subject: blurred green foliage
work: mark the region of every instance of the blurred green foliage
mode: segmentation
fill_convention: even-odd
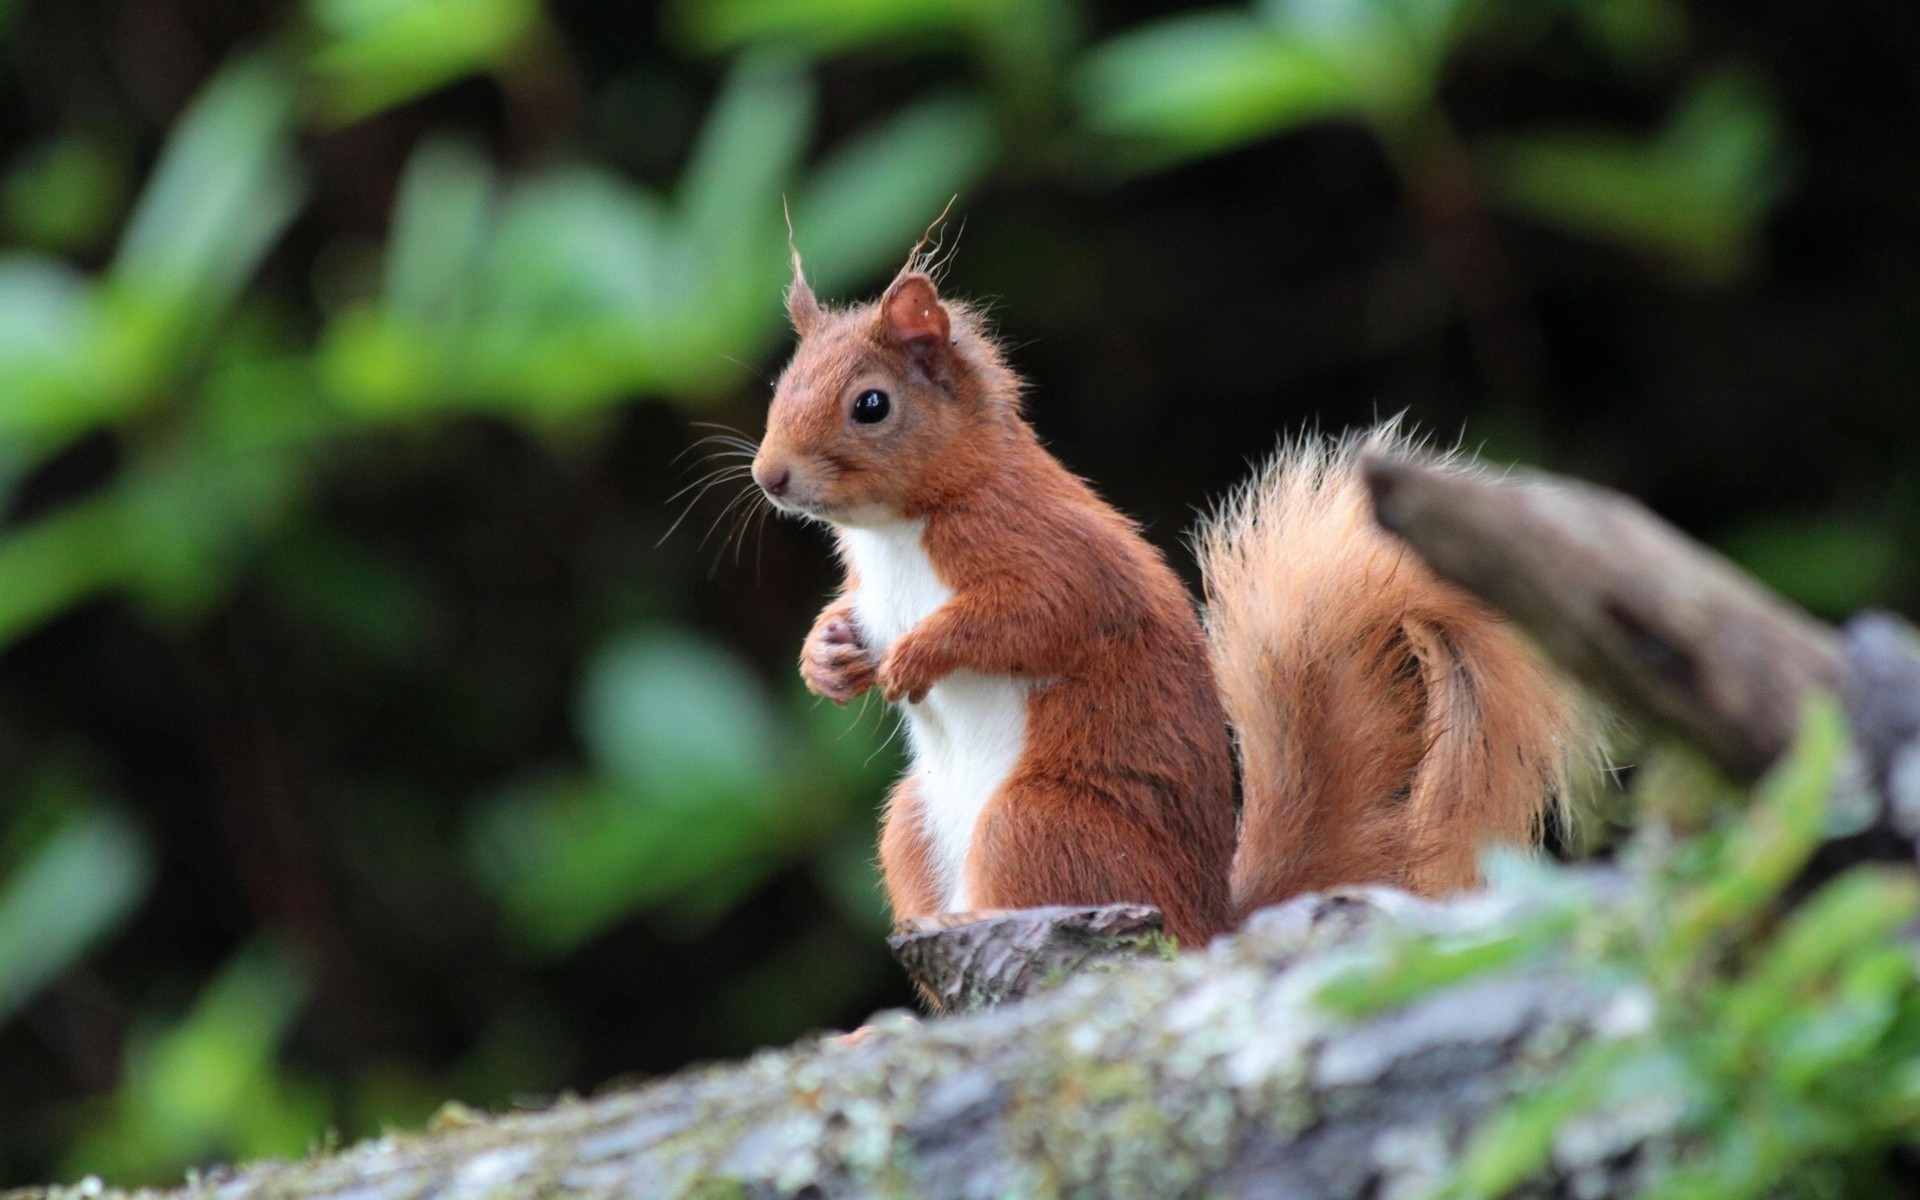
[[[539,954],[562,954],[638,908],[682,934],[692,935],[761,884],[769,872],[859,819],[873,790],[870,770],[878,750],[862,732],[863,709],[818,708],[810,720],[803,705],[791,720],[753,672],[725,649],[667,629],[628,633],[600,650],[587,672],[578,718],[591,775],[543,779],[510,786],[476,808],[470,842],[472,858],[518,934]]]
[[[1778,198],[1783,181],[1779,132],[1770,106],[1751,82],[1728,76],[1704,79],[1659,132],[1648,138],[1571,130],[1511,137],[1494,150],[1492,191],[1517,212],[1592,236],[1612,239],[1666,255],[1708,277],[1723,277],[1746,264],[1762,224]]]
[[[62,1171],[72,1178],[93,1172],[108,1178],[141,1178],[169,1172],[185,1162],[295,1156],[307,1150],[328,1124],[329,1104],[323,1086],[285,1071],[277,1054],[306,996],[300,973],[282,956],[261,945],[242,950],[216,976],[178,1021],[130,1035],[121,1087],[86,1124]]]
[[[484,1104],[796,1035],[890,994],[871,850],[875,802],[899,763],[881,712],[815,704],[786,670],[813,593],[748,604],[745,565],[700,585],[698,532],[728,526],[732,492],[656,547],[673,510],[622,526],[626,500],[578,499],[544,524],[534,457],[584,495],[618,473],[670,476],[693,419],[754,420],[755,374],[780,348],[789,229],[822,293],[846,297],[881,282],[951,198],[1001,197],[1025,236],[1121,180],[1181,180],[1278,140],[1363,130],[1480,343],[1503,344],[1500,256],[1455,252],[1507,218],[1651,266],[1643,290],[1730,286],[1765,264],[1766,226],[1789,191],[1792,133],[1766,72],[1695,34],[1673,0],[1279,0],[1126,14],[1060,0],[683,0],[628,15],[520,0],[310,0],[302,5],[129,4],[98,20],[50,1],[0,6],[21,113],[0,176],[0,648],[19,673],[0,691],[1,776],[0,1003],[0,1077],[36,1114],[0,1139],[0,1172],[158,1181],[218,1157],[281,1153],[419,1118],[448,1096]],[[1875,520],[1782,508],[1734,527],[1726,548],[1798,600],[1833,613],[1895,594],[1900,533]],[[1167,400],[1195,385],[1154,373],[1087,271],[1089,235],[996,252],[1042,283],[1036,320],[1097,331],[1088,354]],[[1639,113],[1467,120],[1453,91],[1491,63],[1629,93]],[[166,72],[87,77],[48,99],[67,19],[108,30]],[[1880,987],[1879,966],[1793,960],[1771,987]],[[1433,305],[1388,270],[1367,340],[1390,340]],[[208,762],[182,779],[125,765],[182,734]],[[1173,308],[1231,310],[1216,291],[1190,302],[1176,249],[1146,274]],[[1098,419],[1172,454],[1179,441],[1121,398]],[[1699,918],[1715,931],[1778,883],[1771,875]],[[38,644],[50,645],[72,690],[36,690]],[[478,495],[499,503],[449,535],[441,509]],[[1281,421],[1269,381],[1252,413],[1256,451]],[[1277,321],[1236,333],[1233,358],[1259,362]],[[1538,415],[1502,410],[1485,422],[1540,445]],[[1852,1053],[1867,1035],[1811,1031],[1809,1055]],[[1532,945],[1432,960],[1454,975]],[[1864,910],[1898,907],[1886,881],[1854,884]],[[777,561],[776,587],[802,592],[822,577]],[[583,1015],[561,1002],[590,983],[604,1010]],[[699,1002],[669,992],[699,974]]]
[[[1920,1054],[1920,984],[1901,934],[1920,910],[1920,884],[1910,869],[1859,866],[1829,880],[1783,919],[1780,900],[1833,828],[1828,798],[1843,786],[1845,734],[1836,704],[1812,705],[1796,748],[1758,787],[1744,813],[1731,812],[1702,836],[1681,836],[1659,813],[1719,806],[1734,800],[1725,784],[1700,776],[1691,801],[1673,797],[1677,775],[1648,776],[1661,793],[1646,800],[1653,818],[1630,850],[1643,881],[1623,903],[1600,903],[1580,873],[1510,860],[1496,874],[1495,891],[1514,895],[1534,916],[1500,933],[1412,938],[1326,984],[1322,999],[1342,1012],[1380,1012],[1492,970],[1553,962],[1616,998],[1597,1038],[1478,1129],[1442,1195],[1485,1198],[1508,1195],[1546,1170],[1561,1141],[1675,1127],[1681,1135],[1681,1154],[1645,1163],[1645,1195],[1734,1198],[1786,1194],[1853,1194],[1885,1185],[1886,1154],[1912,1135]]]
[[[353,121],[475,72],[510,69],[515,58],[529,54],[542,32],[540,6],[533,0],[314,0],[308,13],[318,35],[309,65],[319,82],[322,106],[332,119]]]
[[[1845,732],[1836,704],[1812,705],[1796,747],[1758,787],[1747,810],[1698,837],[1679,837],[1656,817],[1631,851],[1648,881],[1623,904],[1598,904],[1578,872],[1511,864],[1502,888],[1518,892],[1540,914],[1516,933],[1411,942],[1333,986],[1328,999],[1344,1006],[1396,1004],[1494,967],[1551,961],[1574,969],[1617,998],[1600,1036],[1477,1130],[1444,1194],[1461,1198],[1506,1196],[1546,1169],[1557,1144],[1607,1132],[1676,1127],[1682,1144],[1677,1156],[1644,1162],[1645,1196],[1733,1199],[1775,1195],[1876,1194],[1890,1186],[1888,1154],[1911,1139],[1920,1113],[1920,987],[1905,934],[1920,909],[1920,885],[1911,869],[1861,865],[1830,879],[1783,917],[1780,902],[1841,816],[1828,802],[1844,785]],[[1646,807],[1656,814],[1675,804],[1667,774]],[[1724,802],[1726,786],[1709,784],[1692,809]]]
[[[0,1022],[13,1017],[35,992],[66,969],[123,920],[145,892],[151,869],[148,853],[136,826],[110,809],[62,815],[53,828],[30,840],[27,836],[37,822],[22,819],[9,832],[10,840],[28,843],[11,849],[6,889],[0,893]]]

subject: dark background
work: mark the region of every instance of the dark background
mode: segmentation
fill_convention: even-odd
[[[1214,11],[1174,3],[935,5],[424,2],[272,4],[224,0],[25,0],[0,6],[0,488],[0,1184],[98,1171],[125,1183],[419,1121],[447,1098],[493,1107],[744,1052],[911,1001],[887,960],[869,859],[874,805],[897,761],[878,705],[841,714],[802,695],[791,664],[834,573],[818,532],[750,517],[725,479],[662,541],[700,479],[705,421],[756,434],[784,337],[782,194],[823,290],[848,299],[877,289],[952,194],[950,293],[991,301],[1048,444],[1130,513],[1191,577],[1183,532],[1284,433],[1405,413],[1436,438],[1622,487],[1821,613],[1914,605],[1920,439],[1920,11],[1907,4],[1337,1]]]

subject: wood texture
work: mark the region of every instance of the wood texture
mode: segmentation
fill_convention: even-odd
[[[1792,740],[1805,699],[1818,688],[1839,692],[1844,677],[1838,640],[1831,630],[1765,589],[1716,553],[1690,540],[1641,505],[1615,492],[1539,473],[1499,479],[1439,471],[1409,459],[1375,457],[1362,462],[1380,523],[1406,540],[1434,568],[1485,599],[1525,628],[1547,653],[1605,695],[1698,742],[1735,776],[1749,780],[1762,772]]]
[[[384,1138],[311,1160],[204,1174],[161,1196],[176,1200],[645,1200],[657,1197],[1271,1197],[1342,1200],[1431,1194],[1484,1116],[1511,1097],[1529,1093],[1596,1038],[1630,1035],[1650,1018],[1646,995],[1626,981],[1547,956],[1434,989],[1382,1012],[1345,1018],[1320,1001],[1324,986],[1381,957],[1408,934],[1515,928],[1536,918],[1512,893],[1427,902],[1388,889],[1301,897],[1254,915],[1243,930],[1171,959],[1158,955],[1148,909],[992,913],[982,922],[934,921],[902,932],[895,946],[920,983],[955,1007],[1025,994],[1026,1000],[926,1022],[884,1014],[858,1039],[828,1037],[595,1098],[492,1119],[453,1111],[425,1134]],[[1866,816],[1855,831],[1828,845],[1855,861],[1864,842],[1909,858],[1920,821],[1920,655],[1904,622],[1875,614],[1855,620],[1841,639],[1620,496],[1538,477],[1503,482],[1436,475],[1408,462],[1374,461],[1366,469],[1381,518],[1439,568],[1524,624],[1550,652],[1616,698],[1694,738],[1732,770],[1755,774],[1791,739],[1802,700],[1818,687],[1838,690],[1854,723]],[[1672,1114],[1655,1107],[1570,1122],[1556,1132],[1542,1193],[1608,1200],[1637,1194],[1646,1167],[1676,1154]],[[1596,905],[1614,904],[1644,885],[1611,866],[1567,876]],[[114,1194],[93,1182],[17,1193],[21,1200],[93,1200]],[[1034,990],[1094,958],[1136,950],[1143,958]]]
[[[1477,1119],[1560,1064],[1604,1027],[1621,997],[1596,980],[1543,967],[1482,978],[1360,1021],[1339,1018],[1314,1001],[1322,983],[1351,969],[1395,930],[1458,932],[1513,918],[1478,901],[1439,905],[1384,892],[1301,899],[1257,915],[1247,928],[1199,952],[1082,975],[1025,1002],[925,1023],[883,1018],[857,1042],[828,1038],[543,1111],[483,1119],[457,1113],[423,1135],[387,1137],[296,1164],[263,1163],[202,1177],[163,1195],[177,1200],[665,1200],[682,1197],[914,1197],[929,1200],[1033,1196],[1357,1199],[1422,1194],[1444,1175]],[[1596,1200],[1625,1193],[1616,1175],[1660,1129],[1640,1127],[1623,1142],[1571,1142],[1560,1168]],[[101,1200],[98,1184],[18,1192],[16,1200]]]
[[[1143,957],[1165,957],[1175,950],[1164,934],[1161,912],[1146,905],[1114,905],[1082,908],[1062,907],[945,914],[904,920],[888,942],[898,963],[931,1007],[941,1012],[967,1012],[1027,996],[1089,967]]]

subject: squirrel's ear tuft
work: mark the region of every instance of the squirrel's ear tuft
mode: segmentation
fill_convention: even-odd
[[[785,295],[786,308],[795,332],[803,338],[819,325],[823,317],[823,311],[804,275],[798,250],[794,249],[792,253],[792,265],[793,277]]]
[[[887,338],[908,350],[924,365],[930,367],[939,354],[945,351],[951,339],[950,320],[930,277],[922,271],[909,271],[901,274],[886,291],[880,306],[880,316]]]

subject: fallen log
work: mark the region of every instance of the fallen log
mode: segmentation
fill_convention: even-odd
[[[1082,908],[1060,907],[943,914],[904,920],[888,942],[894,956],[929,1006],[940,1012],[965,1012],[1025,997],[1086,969],[1147,957],[1170,955],[1176,947],[1164,934],[1161,912],[1142,904]]]
[[[388,1137],[295,1164],[264,1163],[201,1176],[168,1195],[197,1200],[590,1200],[728,1196],[999,1198],[1020,1196],[1344,1198],[1409,1195],[1440,1181],[1478,1120],[1605,1028],[1621,998],[1600,981],[1544,969],[1489,976],[1364,1020],[1342,1020],[1316,1002],[1317,989],[1399,935],[1483,929],[1510,916],[1479,896],[1436,905],[1387,891],[1301,899],[1267,912],[1205,951],[1080,976],[1025,1002],[926,1023],[883,1018],[856,1043],[830,1037],[540,1112],[450,1121],[424,1135]],[[1626,1146],[1600,1145],[1567,1169],[1588,1172],[1586,1196],[1604,1197],[1643,1133]],[[14,1200],[101,1200],[98,1185],[18,1192]]]
[[[1849,833],[1828,843],[1809,867],[1802,892],[1862,860],[1913,863],[1920,852],[1920,651],[1911,626],[1887,613],[1862,613],[1838,633],[1769,591],[1714,551],[1691,540],[1636,502],[1603,488],[1532,471],[1501,478],[1446,470],[1412,459],[1371,456],[1361,463],[1379,520],[1442,574],[1479,595],[1523,627],[1547,654],[1614,705],[1696,743],[1734,779],[1752,780],[1773,763],[1792,740],[1809,697],[1824,692],[1839,696],[1854,734],[1854,776],[1836,806],[1857,810]]]
[[[1551,657],[1610,699],[1702,745],[1734,777],[1751,781],[1776,759],[1795,735],[1806,699],[1817,691],[1840,692],[1844,673],[1839,642],[1833,631],[1757,583],[1715,552],[1690,539],[1625,495],[1564,478],[1525,472],[1502,478],[1439,469],[1415,460],[1374,455],[1361,462],[1380,524],[1406,541],[1437,571],[1479,595],[1527,630]]]
[[[1026,999],[927,1023],[885,1014],[857,1039],[827,1037],[620,1092],[499,1118],[451,1117],[426,1134],[388,1137],[302,1162],[205,1173],[166,1195],[197,1200],[485,1200],[753,1196],[1285,1196],[1308,1200],[1417,1196],[1446,1179],[1482,1119],[1600,1039],[1633,1035],[1648,1019],[1645,993],[1564,958],[1526,957],[1365,1015],[1343,1017],[1320,1001],[1322,989],[1410,937],[1506,929],[1528,919],[1512,895],[1470,895],[1435,904],[1379,889],[1292,900],[1201,951],[1162,958],[1139,910],[997,915],[983,925],[905,930],[895,945],[925,992],[956,1008],[1027,993]],[[1514,616],[1552,653],[1615,700],[1693,737],[1731,771],[1754,776],[1788,744],[1806,697],[1824,688],[1845,696],[1880,821],[1908,849],[1920,824],[1920,667],[1902,625],[1882,617],[1855,622],[1842,640],[1624,499],[1578,485],[1462,479],[1403,462],[1366,463],[1381,518],[1438,568]],[[1545,1188],[1596,1200],[1632,1195],[1647,1164],[1672,1160],[1678,1114],[1641,1106],[1555,1131]],[[1592,904],[1611,904],[1641,884],[1613,870],[1587,873]],[[111,1192],[94,1182],[16,1193],[20,1200],[94,1200]],[[1058,981],[1073,966],[1131,948],[1147,960]]]

